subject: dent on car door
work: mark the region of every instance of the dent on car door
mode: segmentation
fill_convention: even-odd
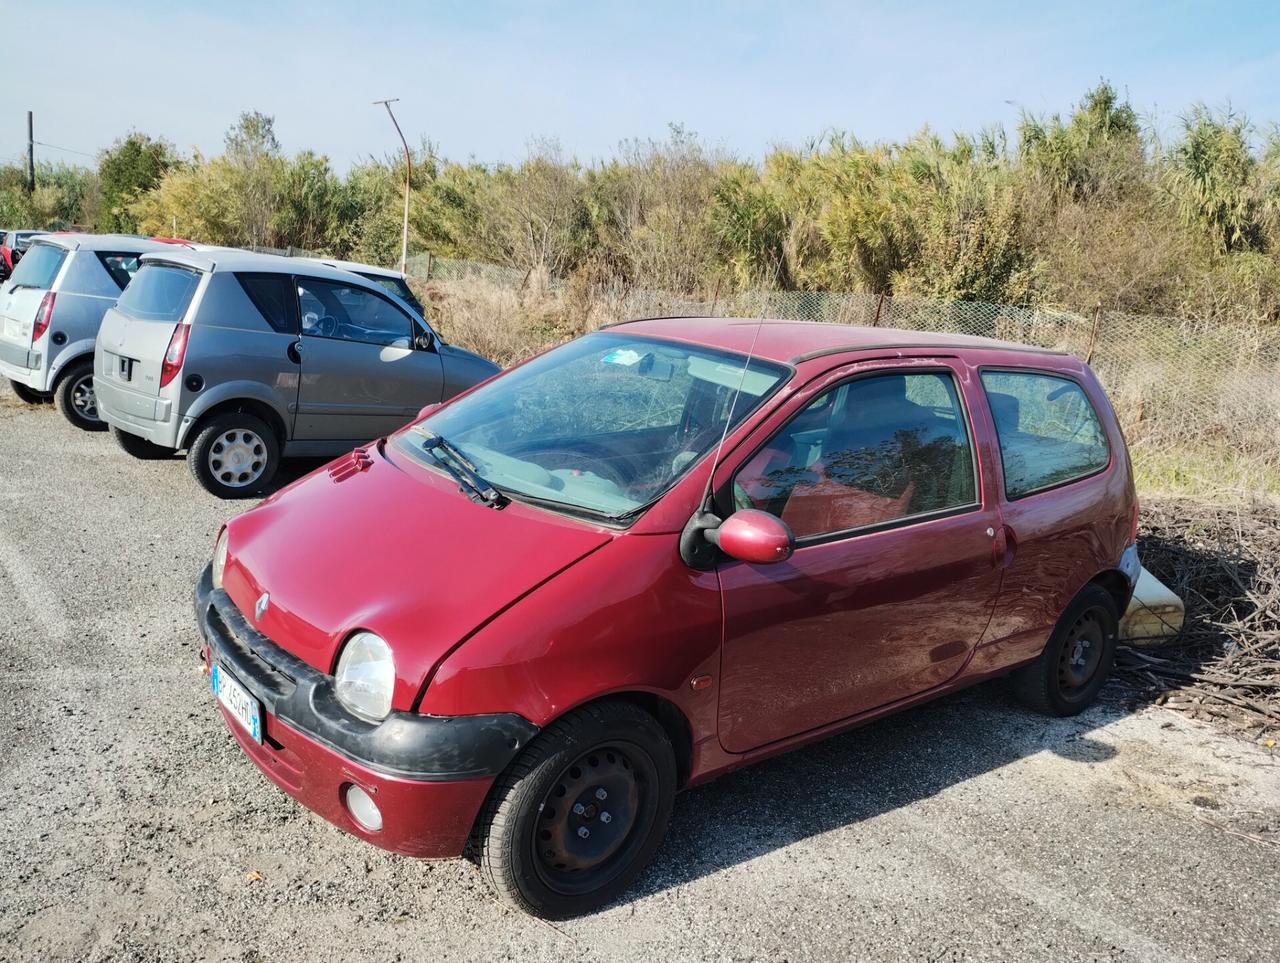
[[[389,299],[363,286],[319,279],[298,278],[302,331],[302,372],[295,432],[297,438],[363,441],[389,433],[409,421],[423,405],[440,400],[442,389],[441,363],[437,351],[415,347],[416,326],[412,319]]]
[[[990,533],[998,523],[998,505],[983,503],[973,434],[960,384],[971,376],[965,367],[942,362],[856,368],[830,376],[791,405],[786,422],[758,445],[720,489],[732,509],[755,508],[780,516],[793,530],[798,543],[790,561],[766,566],[728,560],[719,567],[726,619],[719,712],[720,741],[731,752],[743,752],[863,713],[943,684],[960,672],[983,636],[998,594],[1001,574]]]

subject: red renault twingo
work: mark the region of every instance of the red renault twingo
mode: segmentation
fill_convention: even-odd
[[[348,832],[386,849],[423,858],[473,854],[497,890],[526,911],[554,919],[588,911],[619,895],[659,847],[677,789],[984,679],[1011,672],[1022,698],[1049,714],[1074,714],[1093,701],[1112,664],[1118,622],[1140,569],[1134,542],[1137,507],[1125,444],[1108,401],[1088,367],[1071,356],[981,339],[835,325],[725,319],[661,319],[618,325],[547,352],[461,395],[405,429],[319,469],[226,525],[196,589],[196,610],[217,703],[243,749],[283,790]]]

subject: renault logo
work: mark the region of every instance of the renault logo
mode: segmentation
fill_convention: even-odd
[[[269,593],[264,592],[257,600],[255,604],[255,621],[260,621],[263,616],[269,607],[270,601]]]

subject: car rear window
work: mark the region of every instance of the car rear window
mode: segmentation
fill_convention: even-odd
[[[117,308],[137,319],[172,322],[180,321],[185,315],[201,278],[201,272],[176,265],[152,262],[143,264],[117,302]]]
[[[1011,500],[1101,472],[1110,462],[1109,445],[1096,412],[1081,386],[1069,379],[1031,372],[983,371],[982,381],[996,426],[1005,480],[1005,495]]]
[[[247,295],[274,330],[287,334],[296,334],[298,330],[297,309],[297,300],[291,276],[280,274],[262,274],[238,273],[237,278]]]
[[[11,279],[13,287],[27,287],[41,289],[47,289],[51,287],[68,253],[64,248],[50,244],[34,244],[15,267]]]
[[[122,291],[127,286],[139,267],[139,254],[98,252],[97,256],[104,268]]]

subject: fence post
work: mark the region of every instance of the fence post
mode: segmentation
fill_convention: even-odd
[[[721,288],[722,276],[717,276],[716,287],[715,287],[710,315],[712,317],[716,317],[719,295]]]
[[[1100,322],[1101,304],[1100,300],[1095,306],[1089,341],[1085,359],[1085,364],[1091,364],[1093,358]]]
[[[875,316],[872,323],[871,327],[878,327],[880,322],[881,315],[885,299],[884,293],[883,292],[879,294],[877,303]]]
[[[432,251],[428,251],[427,254],[426,275],[426,279],[430,280],[432,276],[434,259]]]

